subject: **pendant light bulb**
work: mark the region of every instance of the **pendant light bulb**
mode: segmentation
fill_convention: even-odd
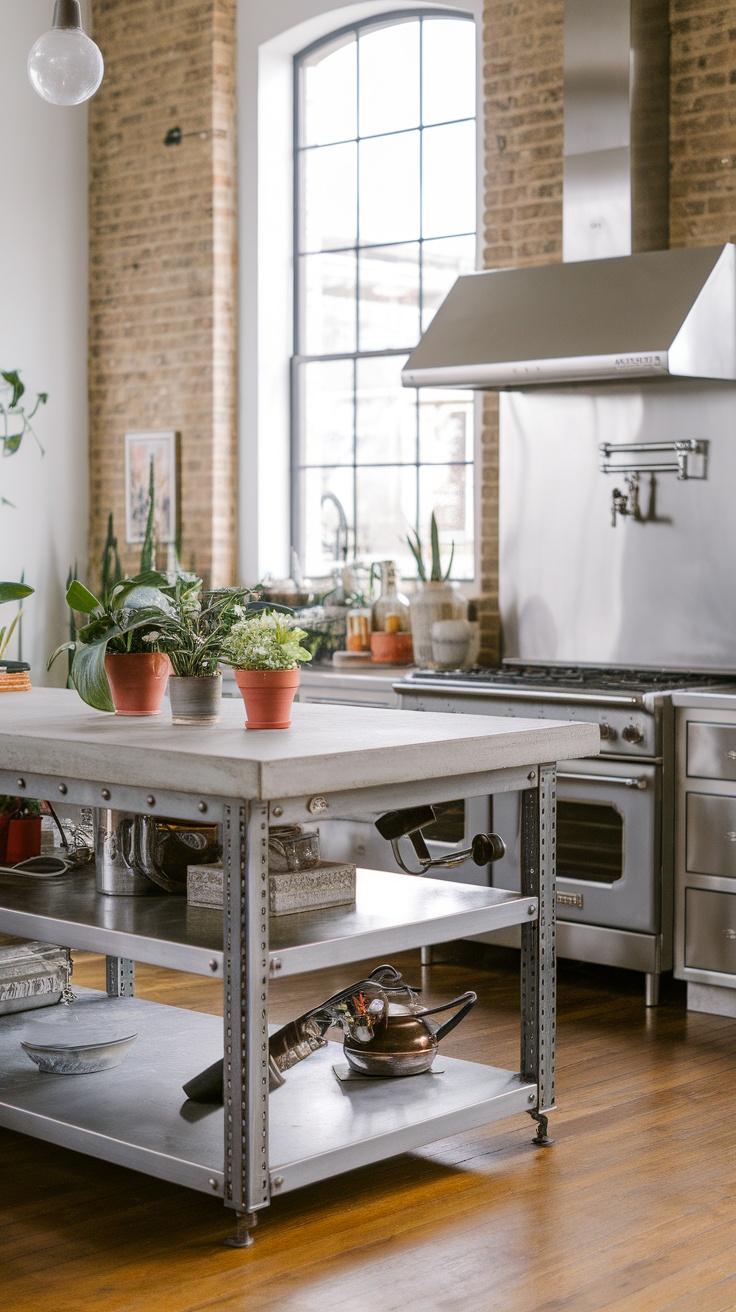
[[[52,28],[40,37],[31,50],[28,61],[28,75],[34,89],[47,102],[57,105],[77,105],[89,99],[98,89],[103,78],[104,64],[100,50],[82,29],[79,0],[56,0]]]

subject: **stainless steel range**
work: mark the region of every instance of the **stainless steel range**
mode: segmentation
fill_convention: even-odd
[[[660,972],[672,967],[672,919],[674,759],[672,693],[678,687],[711,686],[724,682],[722,675],[650,670],[631,671],[608,667],[543,665],[508,660],[500,670],[417,671],[397,685],[403,709],[593,721],[601,726],[601,757],[568,763],[558,774],[557,870],[558,874],[558,953],[563,956],[645,972],[647,1006],[658,1002]],[[493,798],[493,827],[507,843],[507,855],[488,869],[489,878],[498,887],[519,887],[519,794],[504,794]]]

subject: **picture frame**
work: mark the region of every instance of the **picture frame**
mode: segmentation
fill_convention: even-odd
[[[150,468],[153,459],[155,496],[155,533],[158,544],[168,544],[176,542],[178,529],[178,479],[177,460],[178,436],[174,430],[125,433],[125,509],[126,541],[129,545],[144,542],[149,506]]]

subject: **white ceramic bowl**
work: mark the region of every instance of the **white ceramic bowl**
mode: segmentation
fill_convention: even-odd
[[[137,1037],[137,1032],[128,1035],[101,1042],[74,1045],[66,1043],[36,1042],[21,1039],[21,1046],[40,1071],[56,1074],[85,1074],[108,1070],[120,1064]]]

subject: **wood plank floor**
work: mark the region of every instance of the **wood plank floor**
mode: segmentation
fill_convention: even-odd
[[[725,1312],[736,1307],[736,1021],[685,1012],[684,986],[669,982],[660,1009],[645,1010],[641,976],[561,962],[557,1111],[550,1121],[557,1144],[546,1151],[532,1147],[532,1120],[518,1116],[285,1197],[261,1216],[253,1248],[240,1252],[220,1245],[231,1226],[219,1201],[11,1133],[0,1130],[0,1308],[6,1312],[253,1312],[275,1308],[283,1312],[579,1312]],[[518,973],[513,953],[468,960],[437,964],[422,973],[426,999],[440,1002],[474,986],[481,998],[473,1013],[444,1043],[446,1052],[511,1068],[518,1066]],[[219,987],[212,982],[139,966],[138,994],[214,1013],[220,1006]],[[351,968],[275,984],[272,1019],[283,1022],[346,982]],[[103,987],[100,959],[79,956],[74,981]],[[416,953],[397,959],[409,980],[420,975]]]

